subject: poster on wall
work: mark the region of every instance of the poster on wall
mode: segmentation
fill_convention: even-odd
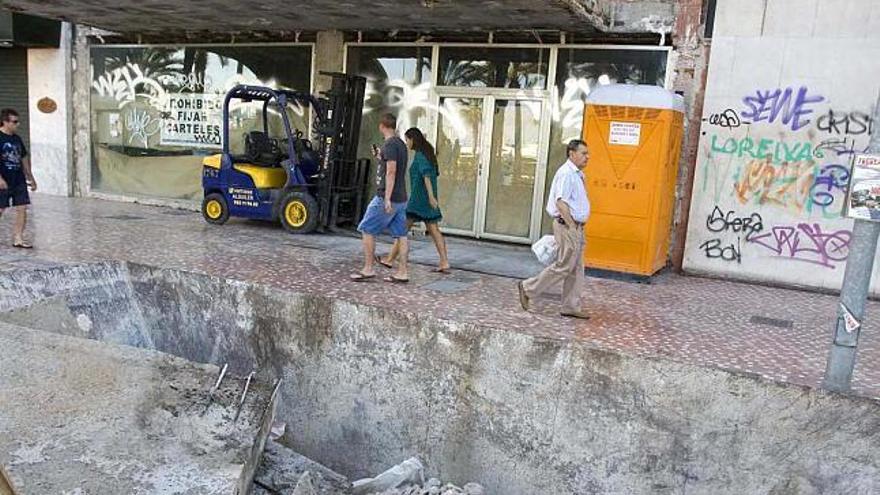
[[[196,148],[220,148],[222,143],[222,115],[223,95],[203,93],[179,93],[168,95],[162,118],[160,144],[168,146],[182,146]]]
[[[855,156],[851,176],[847,206],[848,217],[858,219],[880,221],[880,155],[859,154]]]
[[[118,138],[120,135],[120,117],[119,113],[113,112],[108,114],[108,120],[109,134],[111,138]]]
[[[611,144],[638,146],[640,141],[641,123],[619,122],[612,121],[610,125],[609,142]]]

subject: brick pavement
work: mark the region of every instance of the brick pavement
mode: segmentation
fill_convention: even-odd
[[[347,277],[360,263],[347,252],[325,248],[313,237],[293,236],[266,224],[237,220],[220,227],[206,224],[196,212],[88,199],[70,199],[36,195],[31,227],[37,248],[30,252],[9,248],[11,217],[0,220],[0,261],[9,269],[50,264],[120,260],[260,283],[288,290],[313,292],[366,304],[395,308],[552,339],[571,340],[586,345],[632,355],[656,356],[681,362],[761,375],[768,379],[815,387],[821,382],[837,301],[836,296],[669,274],[659,275],[649,284],[590,278],[582,300],[593,319],[583,322],[560,318],[555,296],[538,301],[534,313],[523,313],[518,306],[513,278],[456,269],[450,276],[431,273],[428,266],[415,265],[408,286],[380,282],[354,283]],[[878,325],[869,319],[864,327],[853,387],[855,394],[880,399],[880,342],[876,335]],[[487,256],[505,256],[503,248],[485,246]],[[868,319],[880,310],[879,302],[868,302]],[[460,256],[454,245],[450,253],[454,269]],[[523,258],[511,251],[511,263],[524,263]]]

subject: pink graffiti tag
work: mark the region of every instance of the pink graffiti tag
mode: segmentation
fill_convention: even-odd
[[[823,232],[819,224],[800,223],[796,227],[788,226],[777,226],[772,228],[770,232],[752,237],[747,242],[757,244],[773,252],[777,256],[815,264],[829,268],[836,268],[836,262],[846,261],[852,234],[850,230],[840,230],[833,232]]]

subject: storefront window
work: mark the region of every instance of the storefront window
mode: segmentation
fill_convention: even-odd
[[[559,49],[556,82],[556,94],[551,96],[553,108],[549,147],[548,164],[544,195],[546,201],[554,174],[566,159],[565,144],[572,139],[581,138],[584,103],[592,88],[600,85],[617,83],[624,84],[647,84],[663,86],[665,81],[667,52],[658,50],[608,50],[586,49]],[[542,232],[547,233],[552,232],[552,222],[545,214],[542,223]]]
[[[307,46],[217,46],[188,47],[92,47],[91,125],[92,129],[92,190],[122,195],[194,200],[201,198],[201,160],[206,155],[217,153],[222,147],[222,106],[225,93],[236,84],[248,84],[311,91],[311,48]],[[230,112],[230,151],[241,154],[245,132],[263,127],[261,106],[255,103],[234,105]],[[300,108],[291,113],[291,124],[304,133],[308,132],[309,110]],[[270,133],[280,135],[283,131],[278,114],[273,111],[269,116]]]
[[[546,89],[549,53],[547,49],[476,48],[472,47],[463,48],[452,47],[440,49],[440,85],[447,86],[522,89]]]
[[[359,157],[370,157],[370,144],[381,144],[383,138],[378,130],[378,123],[383,113],[393,113],[398,119],[398,128],[401,133],[410,127],[418,127],[427,134],[428,117],[432,99],[432,80],[431,55],[432,51],[430,47],[397,47],[360,46],[349,48],[347,56],[347,72],[367,78],[367,86],[358,152]]]

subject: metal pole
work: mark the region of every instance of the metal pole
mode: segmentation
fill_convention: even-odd
[[[834,391],[849,392],[856,359],[858,341],[865,305],[867,299],[880,230],[880,222],[856,219],[853,229],[837,313],[833,340],[827,363],[823,384],[823,388]],[[876,154],[880,152],[880,93],[873,113],[873,127],[867,153]],[[850,321],[849,327],[846,320]]]

